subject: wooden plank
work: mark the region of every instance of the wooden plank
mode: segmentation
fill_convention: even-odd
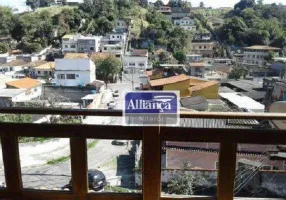
[[[166,196],[162,196],[161,199],[162,200],[198,200],[196,199],[201,200],[214,200],[217,198],[215,197],[198,196],[188,196],[174,195],[176,196],[172,195],[173,196],[164,195]]]
[[[2,150],[4,166],[5,177],[6,181],[6,185],[8,192],[14,193],[13,194],[13,196],[20,196],[23,189],[22,183],[22,179],[20,162],[19,151],[18,138],[16,137],[8,137],[5,136],[1,137]]]
[[[162,141],[195,142],[210,142],[219,143],[225,141],[237,143],[265,144],[282,144],[286,143],[286,137],[285,130],[264,130],[258,129],[260,130],[250,129],[220,129],[198,128],[192,128],[170,127],[162,127],[160,131]]]
[[[86,138],[74,137],[70,139],[71,157],[72,180],[72,191],[75,196],[77,200],[84,200],[87,198],[88,188],[88,172],[87,155],[87,151]]]
[[[122,116],[123,113],[122,110],[110,110],[102,109],[94,110],[90,109],[86,110],[80,109],[61,109],[39,108],[1,108],[0,113],[7,114],[36,114],[59,115],[70,115],[93,116]],[[282,113],[256,113],[234,112],[196,112],[184,111],[180,111],[180,118],[194,118],[217,119],[255,119],[260,120],[264,119],[265,120],[286,120],[286,114]]]
[[[119,193],[112,193],[114,194],[108,193],[89,193],[88,196],[87,200],[142,200],[142,194],[133,194],[127,193],[129,194]]]
[[[12,136],[35,137],[48,137],[65,138],[76,137],[81,136],[81,137],[101,139],[110,139],[133,140],[142,140],[143,136],[143,127],[133,127],[115,126],[93,125],[88,125],[80,124],[82,125],[64,124],[23,124],[7,123],[1,124],[0,122],[0,136]],[[21,130],[30,130],[26,132]]]
[[[144,128],[143,139],[143,146],[142,144],[143,152],[143,161],[142,178],[143,184],[142,182],[143,188],[143,200],[159,200],[161,195],[161,147],[160,132],[160,128],[158,127],[146,127]]]
[[[22,196],[20,200],[74,200],[75,198],[71,192],[49,191],[30,191],[26,190],[28,191],[24,191]]]
[[[227,142],[228,141],[221,143],[219,157],[219,164],[218,179],[217,196],[218,200],[232,200],[234,197],[234,182],[235,176],[236,160],[236,156],[237,146],[235,143]]]

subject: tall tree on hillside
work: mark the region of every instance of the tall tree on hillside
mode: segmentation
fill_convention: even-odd
[[[9,33],[12,27],[14,17],[12,11],[9,7],[4,7],[0,6],[0,36],[5,36],[9,35]]]
[[[204,6],[204,2],[200,2],[200,6],[199,4],[200,8],[204,8],[205,4]]]
[[[158,8],[161,6],[163,6],[165,4],[161,1],[163,0],[157,0],[154,4],[155,7]]]
[[[0,43],[0,54],[3,54],[8,52],[8,47],[9,49],[8,44],[4,43]]]
[[[38,0],[26,0],[26,5],[30,7],[31,7],[31,8],[33,11],[40,6],[40,1]]]
[[[182,51],[178,51],[173,54],[174,58],[178,61],[179,64],[181,64],[185,63],[186,59],[186,56],[184,52]]]
[[[236,5],[235,3],[234,9],[238,9],[242,10],[246,8],[253,8],[255,5],[255,0],[240,0],[240,3],[239,1]]]

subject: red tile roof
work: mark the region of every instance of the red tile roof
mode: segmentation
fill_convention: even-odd
[[[150,85],[153,87],[157,86],[161,86],[175,83],[185,81],[190,79],[189,76],[185,75],[186,74],[183,74],[179,75],[166,78],[159,79],[153,80],[150,81]]]
[[[131,56],[143,56],[141,57],[146,56],[148,55],[148,50],[146,49],[134,49],[130,52],[131,54]]]
[[[34,79],[28,78],[24,78],[22,79],[16,80],[14,81],[6,82],[6,86],[8,87],[19,88],[29,89],[35,87],[40,86],[42,83]]]

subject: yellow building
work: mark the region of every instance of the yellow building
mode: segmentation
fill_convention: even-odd
[[[166,78],[163,78],[149,81],[152,90],[158,90],[171,91],[171,90],[180,92],[180,96],[183,97],[189,96],[189,89],[190,80],[189,76],[183,74],[179,75]]]
[[[196,84],[196,85],[189,88],[190,94],[190,96],[201,96],[205,98],[206,99],[218,99],[219,95],[218,96],[219,87],[219,83],[216,81],[206,81],[208,82],[204,82]]]

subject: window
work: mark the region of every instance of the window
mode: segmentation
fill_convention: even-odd
[[[90,47],[90,51],[94,51],[94,47]]]
[[[201,47],[203,46],[199,46],[199,49],[203,48]]]
[[[65,74],[58,74],[57,77],[59,79],[65,79]]]
[[[140,67],[144,67],[146,65],[143,63],[139,63],[139,64]]]
[[[34,92],[37,92],[39,90],[36,88],[34,88]]]
[[[115,36],[112,36],[112,38],[115,38]]]
[[[68,48],[68,45],[65,45],[65,48]]]
[[[117,26],[120,26],[120,23],[117,23]]]
[[[129,63],[129,66],[135,66],[135,63]]]
[[[75,74],[67,74],[67,79],[75,79],[75,77],[76,79]]]
[[[117,38],[120,38],[120,36],[117,36]]]
[[[41,74],[40,70],[39,72],[38,70],[38,74]]]
[[[47,75],[48,73],[48,71],[44,71],[44,74]]]
[[[76,48],[76,46],[75,45],[71,45],[71,48]]]
[[[205,49],[208,47],[204,46],[204,50]]]
[[[107,50],[107,47],[104,47],[104,50]]]

